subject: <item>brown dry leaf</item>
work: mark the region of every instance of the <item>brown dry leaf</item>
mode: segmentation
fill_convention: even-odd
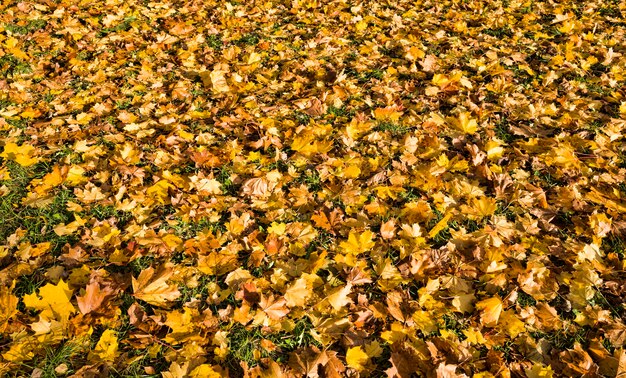
[[[181,295],[177,286],[167,282],[173,276],[173,269],[171,264],[165,264],[155,270],[151,267],[141,271],[137,279],[133,278],[132,283],[134,297],[156,306],[163,307],[167,307],[170,301],[177,299]]]
[[[287,301],[281,298],[275,301],[273,296],[268,297],[263,297],[259,303],[259,307],[267,314],[269,318],[277,320],[283,317],[288,314],[290,310],[286,307]]]
[[[624,371],[626,236],[626,64],[623,2],[602,0],[588,2],[520,1],[352,2],[327,0],[162,2],[4,1],[0,15],[0,280],[0,296],[0,376],[137,374],[163,377],[274,376],[297,377],[390,376],[616,376]],[[49,351],[60,351],[64,360],[46,367]]]
[[[90,282],[87,286],[85,290],[85,294],[82,296],[77,296],[77,302],[79,309],[82,314],[87,314],[91,312],[99,309],[102,305],[104,301],[108,297],[113,293],[113,289],[108,286],[101,287],[101,285],[97,282]]]

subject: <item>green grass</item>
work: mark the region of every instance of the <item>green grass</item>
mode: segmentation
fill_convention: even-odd
[[[293,113],[298,124],[303,125],[307,125],[310,123],[311,117],[305,113],[298,111],[297,111]]]
[[[369,81],[372,79],[382,80],[384,77],[384,71],[383,71],[379,69],[375,69],[368,71],[363,74],[362,75],[359,80],[360,82],[363,81]]]
[[[202,218],[197,221],[184,221],[178,217],[177,223],[167,224],[163,226],[167,229],[172,229],[176,235],[184,240],[193,238],[203,232],[209,231],[213,233],[217,231],[225,232],[226,230],[225,226],[223,222],[212,222],[207,218]]]
[[[226,363],[234,372],[235,376],[241,373],[240,362],[245,362],[251,367],[258,365],[259,361],[255,359],[254,352],[259,350],[261,358],[269,357],[280,363],[288,360],[290,353],[298,349],[313,345],[319,347],[321,346],[313,337],[310,332],[313,327],[308,318],[301,318],[295,325],[294,329],[290,332],[283,331],[276,333],[263,334],[260,327],[249,328],[237,323],[230,329],[229,336],[229,345],[230,353],[227,359]],[[261,347],[261,341],[265,339],[271,341],[277,348],[273,352],[268,351]]]
[[[322,190],[322,182],[318,172],[314,169],[309,169],[300,175],[296,180],[299,183],[303,183],[307,186],[308,190],[312,192],[316,192]]]
[[[222,49],[224,44],[222,38],[223,37],[219,34],[211,34],[213,35],[209,35],[206,41],[207,45],[215,50],[220,50]]]
[[[238,187],[234,183],[231,178],[233,171],[231,165],[225,165],[220,167],[217,175],[215,179],[221,184],[221,189],[224,194],[233,196],[237,195]]]
[[[400,198],[402,202],[403,203],[407,203],[419,200],[423,198],[424,196],[424,192],[416,188],[412,187],[408,187],[401,193],[400,194]]]
[[[537,302],[536,301],[532,296],[520,290],[521,291],[518,291],[517,303],[522,307],[530,307],[535,306]]]
[[[461,341],[467,338],[463,332],[467,327],[463,319],[459,319],[456,314],[450,313],[451,314],[446,314],[441,317],[440,327],[446,330],[448,330],[456,334]]]
[[[0,58],[0,77],[12,76],[31,73],[32,69],[28,63],[18,58],[11,54],[6,54]]]
[[[123,31],[127,31],[131,29],[131,23],[137,19],[134,17],[127,17],[119,24],[111,28],[103,28],[97,33],[97,37],[100,38],[104,37],[111,33],[121,32]]]
[[[7,122],[10,125],[15,128],[25,130],[29,125],[28,121],[25,119],[8,119]]]
[[[73,368],[74,364],[80,365],[85,362],[83,356],[86,351],[85,346],[81,345],[79,341],[65,341],[60,345],[55,347],[45,346],[43,352],[39,354],[30,362],[21,364],[23,368],[33,371],[36,369],[42,374],[37,377],[46,378],[53,378],[71,375],[75,372]],[[65,373],[61,374],[54,371],[63,364],[67,369]]]
[[[384,132],[388,132],[395,136],[400,136],[406,134],[410,129],[408,126],[393,122],[379,122],[375,128],[376,131]]]
[[[135,259],[128,264],[134,276],[137,277],[142,271],[147,269],[154,265],[155,260],[155,256],[142,256]]]
[[[72,244],[78,240],[73,235],[59,236],[53,231],[54,226],[63,223],[68,223],[74,221],[74,214],[67,209],[67,202],[75,198],[70,190],[62,188],[57,188],[51,204],[41,208],[22,205],[22,199],[28,195],[30,182],[34,179],[43,177],[50,169],[46,164],[40,163],[30,167],[22,167],[12,161],[7,162],[11,176],[11,180],[0,181],[0,185],[6,185],[10,192],[0,198],[0,238],[3,241],[20,228],[26,231],[25,237],[31,244],[46,242],[50,242],[53,254],[57,254],[66,243]]]
[[[515,345],[512,340],[507,340],[501,345],[495,345],[492,350],[500,352],[503,354],[503,358],[508,362],[509,362],[513,361],[516,354],[517,354],[515,350]]]
[[[193,287],[189,287],[185,285],[180,285],[179,288],[181,295],[176,301],[182,305],[194,299],[198,300],[200,304],[200,310],[204,310],[207,306],[206,301],[210,293],[209,290],[209,286],[215,282],[215,279],[206,275],[202,275],[198,281],[197,286]]]
[[[258,44],[260,40],[260,37],[258,33],[254,32],[250,33],[248,33],[242,36],[237,40],[235,42],[236,44],[243,45],[247,45],[252,46]]]
[[[29,20],[25,25],[9,24],[4,25],[5,30],[13,34],[24,35],[39,30],[43,28],[47,25],[47,21],[42,19],[37,19],[35,20]]]
[[[602,343],[602,345],[606,348],[609,353],[613,354],[616,348],[608,338],[603,338]]]
[[[552,346],[558,350],[563,350],[572,349],[577,342],[584,346],[588,341],[587,337],[590,330],[588,327],[580,327],[570,324],[563,329],[559,329],[555,331],[547,333],[541,332],[530,332],[530,334],[535,340],[546,339]]]
[[[514,222],[516,218],[516,214],[513,207],[512,207],[510,203],[508,204],[501,200],[500,200],[498,201],[497,202],[497,208],[495,212],[496,215],[504,215],[509,222]]]
[[[116,101],[116,108],[120,110],[125,110],[131,108],[132,104],[132,102],[131,100],[127,100],[121,101],[123,100],[120,100]]]
[[[514,34],[512,30],[511,30],[509,26],[502,26],[504,27],[495,28],[491,28],[483,30],[482,33],[483,33],[490,36],[498,38],[508,37],[512,37]]]
[[[307,248],[307,252],[314,252],[317,248],[326,249],[330,249],[334,242],[334,238],[332,234],[327,231],[322,229],[318,229],[318,234],[315,239],[311,242]]]
[[[602,250],[609,252],[615,252],[622,260],[626,255],[626,242],[620,237],[612,233],[606,237],[602,239]]]
[[[329,106],[326,113],[335,117],[350,117],[354,116],[354,112],[353,110],[349,110],[344,106],[341,107]]]
[[[507,118],[503,118],[495,124],[494,130],[497,138],[508,144],[519,138],[519,137],[511,133],[509,123]]]
[[[534,170],[533,175],[539,182],[540,186],[554,187],[557,186],[563,186],[564,182],[553,176],[551,172],[547,170]]]
[[[113,205],[105,205],[97,204],[87,211],[85,215],[88,216],[92,216],[99,221],[103,221],[111,218],[115,219],[116,225],[119,228],[123,227],[128,224],[133,217],[131,213],[129,212],[117,210]]]
[[[359,84],[365,84],[369,82],[373,79],[382,80],[384,77],[384,71],[379,69],[375,69],[366,71],[357,71],[352,67],[348,67],[345,72],[347,76],[356,79]],[[348,57],[350,60],[353,55],[349,55]]]

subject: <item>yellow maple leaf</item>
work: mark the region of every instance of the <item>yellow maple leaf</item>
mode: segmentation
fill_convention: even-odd
[[[353,231],[350,232],[349,236],[347,241],[340,243],[340,247],[347,253],[354,255],[358,255],[369,250],[373,248],[375,244],[373,241],[374,233],[369,230],[367,230],[360,234],[360,235]]]
[[[295,137],[292,142],[290,146],[292,150],[305,154],[309,154],[317,152],[315,146],[316,148],[315,141],[315,137],[310,134],[300,135]]]
[[[0,292],[0,333],[6,328],[7,323],[17,312],[18,298],[12,294],[14,286],[14,282],[11,286]]]
[[[366,28],[367,30],[368,25],[367,21],[363,20],[356,22],[356,30],[359,31],[364,31]]]
[[[487,341],[486,340],[483,335],[480,331],[472,328],[468,328],[470,329],[462,330],[463,334],[467,337],[467,341],[470,343],[477,344],[483,344]]]
[[[130,124],[134,123],[137,119],[137,116],[127,111],[123,110],[118,115],[117,119],[119,119],[122,123],[126,124]]]
[[[476,308],[481,311],[481,321],[484,325],[489,326],[494,326],[498,321],[502,312],[503,308],[503,304],[500,298],[496,296],[479,302],[476,304]]]
[[[459,294],[453,297],[452,304],[458,311],[463,312],[470,312],[474,309],[473,302],[476,298],[472,292],[468,294]]]
[[[518,319],[513,311],[504,311],[500,318],[500,322],[502,327],[505,331],[511,338],[515,338],[521,333],[525,331],[525,323]]]
[[[352,286],[349,282],[347,285],[343,287],[335,288],[327,298],[326,298],[335,311],[344,308],[353,301],[347,296],[350,294]]]
[[[382,108],[378,108],[374,110],[374,116],[376,120],[382,121],[386,120],[394,122],[397,122],[403,114],[402,109],[397,106],[389,106]]]
[[[83,190],[77,189],[75,192],[76,197],[80,199],[83,203],[91,203],[99,201],[105,199],[106,195],[102,192],[100,188],[92,183],[88,183]]]
[[[165,323],[171,330],[163,340],[173,345],[192,340],[197,342],[203,338],[197,333],[194,317],[198,317],[198,313],[197,309],[191,309],[187,307],[184,307],[183,312],[179,311],[171,311],[167,313],[167,319]]]
[[[308,284],[305,278],[301,277],[286,290],[284,298],[287,302],[287,306],[292,307],[301,306],[301,307],[305,305],[307,300],[312,294],[312,288]]]
[[[219,378],[223,376],[218,372],[219,371],[214,370],[212,366],[208,364],[203,364],[198,366],[191,371],[188,376],[191,378]]]
[[[166,180],[161,180],[156,183],[147,189],[148,196],[154,199],[161,204],[165,204],[169,196],[168,189],[175,187]]]
[[[450,83],[450,79],[446,75],[442,74],[434,74],[432,79],[432,83],[437,86],[441,88],[445,86]]]
[[[471,218],[475,218],[480,219],[490,216],[496,212],[497,208],[497,204],[496,199],[484,196],[479,199],[475,198],[472,199],[470,205],[467,209],[467,213],[471,215]]]
[[[272,223],[268,228],[267,232],[271,234],[274,234],[278,236],[282,236],[285,233],[287,225],[285,223],[273,222]]]
[[[86,220],[81,218],[75,213],[76,220],[67,224],[62,223],[55,226],[53,230],[58,236],[62,236],[69,235],[75,232],[86,223]]]
[[[414,320],[416,327],[426,334],[438,331],[438,327],[436,322],[432,315],[429,312],[420,310],[413,313],[412,318]]]
[[[605,237],[611,230],[612,223],[612,219],[607,217],[605,213],[595,213],[597,214],[592,214],[589,218],[590,225],[596,236],[601,237]]]
[[[32,308],[37,310],[41,310],[40,317],[47,319],[56,319],[60,321],[67,321],[72,313],[76,311],[70,301],[73,291],[62,279],[56,286],[49,283],[41,287],[38,294],[34,293],[30,294],[24,296],[23,300],[26,307]]]
[[[408,49],[408,51],[405,55],[406,59],[413,61],[415,61],[418,59],[422,59],[426,56],[423,50],[416,46],[413,46]]]
[[[361,171],[361,169],[356,165],[348,165],[348,167],[344,169],[343,173],[343,177],[350,178],[356,178],[360,175]]]
[[[28,338],[24,338],[17,342],[16,341],[10,342],[10,346],[9,350],[1,355],[4,360],[12,362],[18,363],[32,359],[34,355],[33,349],[35,348],[35,344],[32,339]],[[2,369],[1,365],[0,369]]]
[[[139,150],[134,147],[132,143],[127,142],[122,145],[118,147],[116,152],[115,159],[118,163],[122,164],[131,165],[137,164],[140,160],[141,154]]]
[[[348,366],[358,371],[363,371],[369,360],[369,356],[364,352],[360,346],[349,348],[346,354],[346,361]]]
[[[531,369],[525,369],[526,376],[529,378],[552,378],[553,376],[554,371],[553,371],[551,366],[545,366],[540,363],[534,363]]]
[[[114,361],[118,354],[118,347],[119,345],[117,336],[115,331],[108,329],[103,332],[103,333],[99,340],[94,349],[90,354],[90,359],[93,361],[103,361],[110,362]]]
[[[213,90],[216,92],[228,92],[231,91],[225,76],[226,72],[227,71],[214,69],[210,74],[210,78]]]
[[[28,243],[21,244],[19,248],[17,253],[19,257],[23,260],[27,260],[31,258],[41,256],[45,254],[50,250],[51,244],[50,242],[45,242],[32,245]]]
[[[236,269],[238,265],[237,256],[236,254],[232,254],[220,253],[212,251],[207,255],[200,255],[198,261],[198,269],[203,273],[210,275],[221,275],[232,271]]]
[[[35,147],[28,144],[19,145],[10,141],[9,143],[5,144],[4,149],[0,156],[6,159],[12,160],[16,162],[20,165],[25,167],[30,166],[36,164],[39,160],[38,158],[34,157],[35,153]]]
[[[34,186],[33,191],[39,194],[44,194],[53,188],[61,184],[64,180],[63,176],[64,176],[62,172],[60,166],[56,165],[51,172],[45,175],[42,179],[38,180],[37,185],[34,179],[32,183]]]
[[[85,173],[85,169],[77,165],[74,165],[69,168],[65,181],[65,184],[75,186],[87,181],[88,180],[83,174]]]
[[[504,153],[504,149],[502,146],[501,142],[498,140],[489,140],[485,145],[485,150],[487,153],[487,157],[491,160],[500,158],[503,154]]]
[[[457,129],[465,134],[475,134],[478,128],[477,120],[470,118],[470,112],[461,112],[458,117],[458,119],[453,119],[452,122]]]

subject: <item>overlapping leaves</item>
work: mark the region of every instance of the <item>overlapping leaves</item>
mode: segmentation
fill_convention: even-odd
[[[0,371],[3,375],[28,373],[37,376],[91,375],[187,377],[247,376],[288,377],[391,376],[619,376],[625,369],[624,297],[626,154],[623,134],[626,123],[624,4],[610,0],[562,5],[552,2],[488,1],[403,2],[295,1],[289,2],[15,2],[0,4],[0,281],[7,289],[0,292]]]

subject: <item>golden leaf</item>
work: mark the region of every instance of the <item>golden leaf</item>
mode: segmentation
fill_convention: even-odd
[[[90,360],[95,361],[101,361],[110,362],[114,361],[118,354],[118,347],[119,345],[117,336],[115,331],[108,329],[104,331],[94,349],[90,354]]]
[[[11,293],[14,288],[14,282],[10,287],[6,287],[5,289],[0,292],[0,332],[3,332],[7,325],[7,323],[17,312],[18,298]]]
[[[132,278],[132,285],[135,298],[145,301],[150,304],[157,306],[167,306],[167,302],[177,299],[181,294],[176,286],[166,283],[173,276],[173,271],[170,264],[165,264],[156,271],[151,267],[141,271],[137,279]]]
[[[484,325],[492,327],[497,324],[503,309],[503,304],[500,298],[496,296],[476,303],[476,309],[481,310],[481,321]]]
[[[369,357],[363,350],[360,346],[356,346],[358,347],[353,347],[349,348],[346,354],[346,361],[348,366],[358,371],[363,371],[369,360]]]
[[[9,142],[5,144],[3,152],[0,155],[0,157],[7,159],[12,160],[16,162],[20,165],[26,167],[36,164],[40,159],[34,156],[36,151],[34,147],[28,144],[18,145],[12,142]]]
[[[447,227],[448,223],[452,216],[452,213],[448,213],[429,231],[429,235],[432,239],[434,237],[440,232]]]
[[[209,74],[212,87],[214,91],[220,93],[229,92],[230,88],[225,77],[226,71],[222,70],[215,69]]]
[[[62,279],[56,286],[49,283],[39,289],[38,294],[34,293],[25,295],[23,298],[25,306],[36,310],[40,310],[40,317],[47,319],[55,319],[63,322],[68,320],[71,314],[75,312],[75,308],[70,301],[73,291]]]
[[[326,298],[335,311],[339,310],[343,308],[349,304],[353,302],[348,296],[351,293],[352,285],[348,283],[347,285],[343,287],[335,288]]]
[[[312,289],[305,278],[302,277],[297,280],[286,290],[284,298],[285,298],[288,307],[303,307],[312,294]]]
[[[354,255],[358,255],[369,250],[375,246],[375,242],[373,241],[374,233],[369,230],[363,231],[365,232],[359,234],[355,232],[351,231],[349,235],[348,240],[340,243],[340,247],[345,251],[343,252]]]

